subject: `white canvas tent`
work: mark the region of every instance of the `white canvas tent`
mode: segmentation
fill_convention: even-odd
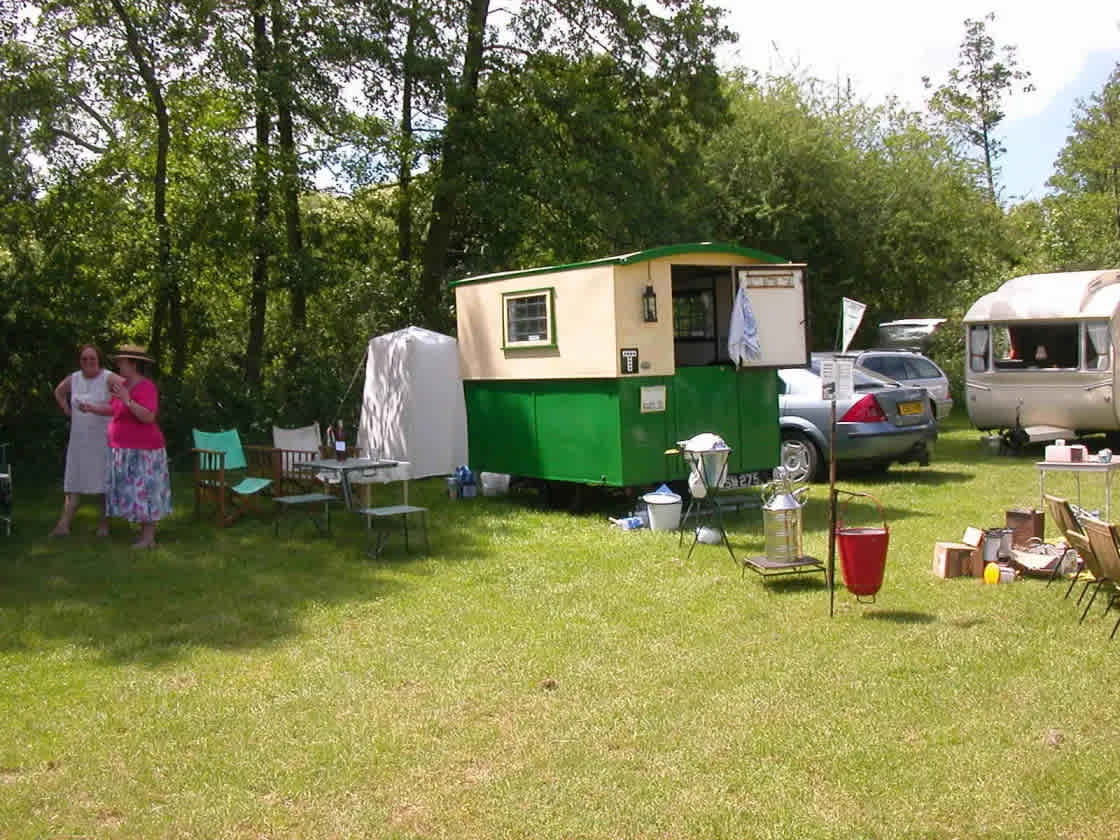
[[[411,325],[404,329],[370,339],[367,351],[366,372],[358,439],[362,454],[408,461],[410,478],[450,474],[459,465],[468,463],[466,415],[457,342],[454,338]]]

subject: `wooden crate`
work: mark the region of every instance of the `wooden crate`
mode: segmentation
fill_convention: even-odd
[[[1031,508],[1033,509],[1010,509],[1005,512],[1005,526],[1013,531],[1012,544],[1016,547],[1020,546],[1025,547],[1031,544],[1032,538],[1042,541],[1045,535],[1045,513]]]
[[[933,574],[942,578],[950,578],[960,576],[977,576],[982,575],[982,561],[979,548],[964,543],[950,542],[936,542],[934,547],[932,569]]]

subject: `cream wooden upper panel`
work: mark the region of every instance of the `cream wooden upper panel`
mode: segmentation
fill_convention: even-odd
[[[582,378],[614,378],[617,374],[618,357],[615,327],[613,265],[559,271],[455,287],[459,347],[463,379],[499,379],[516,380]],[[553,289],[556,348],[504,350],[503,345],[503,294],[538,289]]]
[[[641,368],[637,375],[673,376],[675,368],[672,303],[671,264],[669,260],[655,260],[615,267],[614,302],[616,325],[616,344],[613,350],[614,367],[611,376],[622,376],[620,351],[624,348],[638,349]],[[647,285],[653,286],[657,301],[658,319],[655,323],[644,323],[642,296]]]

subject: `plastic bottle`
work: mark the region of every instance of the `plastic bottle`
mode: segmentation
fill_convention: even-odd
[[[346,446],[343,422],[340,418],[337,422],[335,437],[335,450],[337,461],[343,461],[346,457]]]

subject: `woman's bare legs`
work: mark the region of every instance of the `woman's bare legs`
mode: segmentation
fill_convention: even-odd
[[[155,540],[156,522],[150,522],[148,523],[142,523],[141,531],[141,535],[139,539],[133,543],[133,548],[150,548],[156,545]]]
[[[64,503],[61,515],[54,529],[50,532],[50,536],[65,536],[69,535],[72,521],[80,502],[80,495],[75,493],[66,493],[64,497]]]
[[[109,519],[105,507],[105,499],[104,495],[97,496],[101,501],[100,508],[102,512],[96,532],[96,535],[100,537],[106,537],[110,535],[109,526]]]

